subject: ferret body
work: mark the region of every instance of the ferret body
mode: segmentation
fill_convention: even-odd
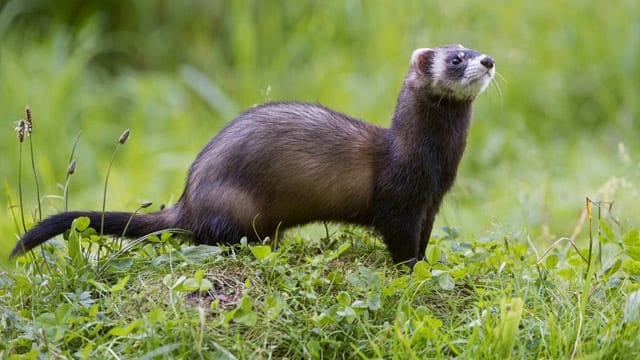
[[[128,223],[126,237],[136,238],[161,229],[178,228],[190,231],[190,240],[197,244],[236,243],[244,236],[254,240],[297,225],[318,221],[348,222],[371,227],[381,235],[396,263],[413,263],[424,255],[435,217],[445,194],[453,184],[465,146],[474,100],[492,80],[495,70],[493,58],[456,44],[430,49],[418,49],[413,53],[389,129],[364,122],[320,105],[294,102],[272,102],[249,109],[225,127],[200,153],[191,167],[183,194],[174,207],[147,214],[106,212],[103,233],[120,237]],[[12,252],[12,256],[18,255],[65,231],[78,216],[89,216],[92,227],[100,230],[102,213],[74,211],[54,215],[42,221],[25,233]]]

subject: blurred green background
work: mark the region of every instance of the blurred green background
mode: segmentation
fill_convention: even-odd
[[[13,128],[28,103],[34,114],[33,143],[46,215],[62,210],[61,189],[74,140],[81,131],[77,154],[78,168],[71,181],[70,209],[100,209],[105,172],[113,149],[123,129],[131,128],[131,138],[118,154],[109,182],[108,209],[134,210],[143,199],[171,205],[180,196],[189,164],[206,142],[243,109],[268,100],[296,100],[318,102],[371,122],[387,126],[413,49],[457,42],[495,57],[499,74],[493,86],[477,100],[469,142],[455,188],[446,199],[437,224],[456,226],[464,236],[480,237],[492,232],[526,231],[540,244],[572,233],[586,199],[615,201],[614,212],[623,227],[638,225],[640,174],[640,131],[636,123],[640,114],[640,3],[636,1],[597,1],[563,0],[551,2],[482,1],[206,1],[77,1],[16,0],[0,3],[0,130],[0,178],[5,186],[0,203],[0,257],[4,262],[19,233],[9,207],[18,203],[18,142]],[[31,220],[37,203],[26,146],[23,153],[24,202]]]

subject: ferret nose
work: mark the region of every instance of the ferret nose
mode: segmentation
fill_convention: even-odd
[[[490,69],[494,67],[494,61],[491,57],[487,56],[486,56],[479,62],[488,69]]]

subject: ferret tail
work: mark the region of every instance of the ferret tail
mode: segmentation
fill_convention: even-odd
[[[104,220],[103,235],[122,236],[126,226],[126,232],[125,237],[132,238],[140,237],[156,231],[172,228],[175,224],[171,220],[171,209],[166,209],[161,211],[145,214],[136,214],[124,212],[104,212]],[[90,220],[90,227],[94,228],[97,232],[100,232],[102,217],[102,212],[93,212],[74,211],[57,214],[49,217],[41,221],[23,235],[11,252],[10,257],[14,257],[23,254],[53,237],[62,233],[70,228],[73,220],[79,217],[88,217]]]

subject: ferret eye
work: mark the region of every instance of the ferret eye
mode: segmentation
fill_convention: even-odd
[[[460,65],[458,64],[462,63],[462,59],[460,57],[456,57],[452,59],[451,62],[454,65]]]

